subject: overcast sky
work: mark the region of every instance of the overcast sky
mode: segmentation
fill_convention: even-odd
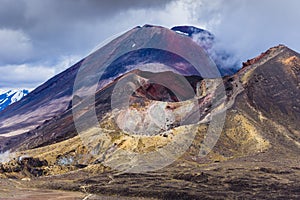
[[[34,88],[88,54],[92,49],[108,37],[130,29],[138,25],[153,24],[170,27],[177,25],[192,25],[207,29],[216,35],[221,44],[234,52],[241,62],[255,56],[273,46],[280,44],[284,44],[295,50],[300,52],[300,27],[299,23],[300,15],[300,1],[296,0],[98,0],[0,0],[0,88]]]

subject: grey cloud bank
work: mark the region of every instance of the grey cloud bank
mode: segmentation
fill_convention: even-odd
[[[138,25],[149,24],[156,24],[168,27],[185,24],[197,26],[211,31],[219,41],[219,45],[232,51],[242,61],[256,55],[272,46],[282,43],[300,52],[300,26],[298,26],[300,1],[294,0],[225,0],[162,0],[150,1],[130,0],[126,1],[120,0],[112,1],[106,0],[96,1],[98,0],[81,1],[65,0],[61,1],[57,0],[0,0],[0,88],[33,88],[45,81],[49,78],[77,61],[84,56],[100,42],[113,35],[132,28]]]

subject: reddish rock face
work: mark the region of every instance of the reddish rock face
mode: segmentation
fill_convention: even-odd
[[[151,100],[174,102],[182,101],[186,100],[191,99],[196,95],[196,91],[197,83],[202,81],[204,79],[199,76],[182,76],[175,73],[169,72],[155,73],[139,71],[138,70],[137,74],[145,79],[144,83],[138,88],[133,96],[145,97]],[[190,87],[189,89],[186,87]]]

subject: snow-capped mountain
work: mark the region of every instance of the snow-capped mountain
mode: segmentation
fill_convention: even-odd
[[[13,89],[15,90],[7,90],[9,91],[0,90],[0,111],[5,109],[6,107],[15,102],[20,100],[21,99],[26,95],[30,92],[29,91],[25,89],[19,90]]]
[[[192,26],[176,26],[170,29],[176,32],[187,36],[190,37],[207,52],[208,56],[213,60],[219,69],[222,76],[223,75],[231,75],[238,71],[240,67],[240,60],[234,56],[234,52],[232,52],[223,45],[218,40],[213,34],[206,30]]]

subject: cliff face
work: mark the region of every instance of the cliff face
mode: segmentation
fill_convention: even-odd
[[[4,135],[1,139],[1,149],[14,151],[14,159],[1,165],[0,169],[3,177],[41,177],[33,181],[37,186],[63,189],[82,190],[92,193],[118,194],[126,196],[136,196],[177,199],[218,198],[225,197],[261,198],[267,195],[271,198],[289,197],[295,198],[300,187],[298,180],[300,176],[299,166],[300,140],[299,126],[300,112],[299,92],[300,78],[300,55],[283,45],[272,48],[258,57],[250,60],[234,75],[221,78],[208,76],[198,73],[193,69],[191,64],[176,55],[150,49],[123,54],[116,59],[105,72],[97,87],[94,104],[94,109],[86,97],[79,94],[73,97],[73,105],[69,100],[59,105],[64,105],[64,109],[50,113],[53,118],[37,118],[44,119],[28,132],[14,136]],[[51,108],[51,102],[59,97],[68,96],[71,91],[61,85],[74,83],[75,72],[79,69],[79,63],[39,88],[5,114],[7,123],[17,116],[17,105],[26,116],[40,104],[32,105],[30,99],[37,96],[46,108]],[[199,50],[202,56],[205,52],[189,38],[160,27],[146,26],[142,28],[135,28],[106,46],[105,53],[110,52],[110,56],[121,53],[115,47],[131,44],[133,37],[137,46],[140,37],[144,37],[146,33],[151,36],[148,43],[155,42],[166,37],[170,41],[183,40],[185,49]],[[13,130],[23,129],[19,123],[6,124],[2,122],[0,130],[4,131],[6,126]],[[82,120],[80,126],[82,132],[78,133],[74,123],[76,117]],[[97,125],[90,123],[94,110],[98,120]],[[152,155],[153,151],[162,157],[158,163]],[[224,127],[222,121],[214,121],[214,117],[224,119]],[[74,116],[71,107],[74,109],[81,108]],[[90,70],[93,66],[87,66],[84,70]],[[62,93],[58,93],[59,87],[63,87]],[[155,70],[145,70],[152,66]],[[46,98],[47,90],[51,94]]]

